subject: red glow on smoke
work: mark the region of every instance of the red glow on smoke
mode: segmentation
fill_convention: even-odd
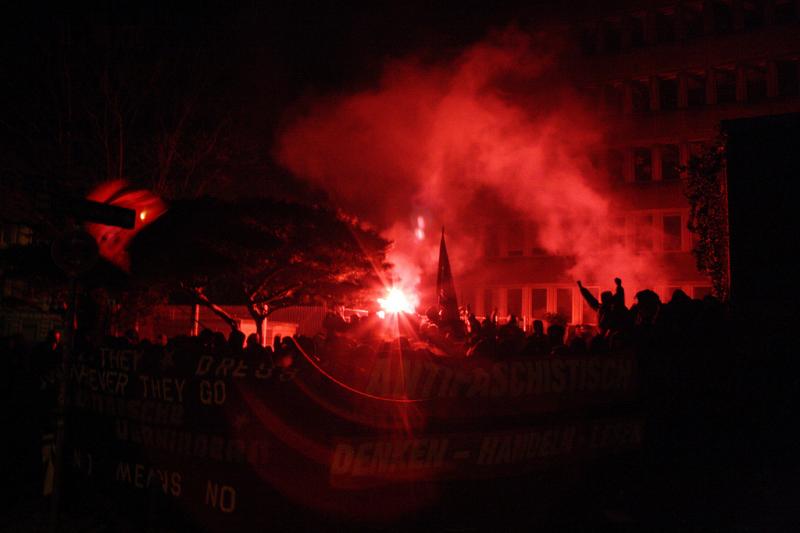
[[[435,270],[438,239],[427,239],[424,224],[447,227],[452,264],[457,276],[481,257],[486,226],[519,219],[536,230],[526,247],[539,247],[551,253],[576,258],[571,277],[604,281],[619,276],[628,281],[646,280],[651,284],[658,275],[656,265],[620,246],[608,245],[613,211],[609,197],[599,192],[602,180],[590,162],[589,151],[603,146],[603,129],[597,116],[581,105],[571,89],[558,81],[553,68],[555,55],[549,39],[509,29],[467,49],[454,60],[431,65],[411,58],[389,62],[374,89],[318,101],[286,127],[277,146],[277,156],[287,168],[328,190],[339,205],[379,225],[395,243],[390,258],[405,286],[417,284],[422,274]]]

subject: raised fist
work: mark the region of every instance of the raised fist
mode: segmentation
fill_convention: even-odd
[[[614,281],[617,286],[621,285],[622,284],[622,280],[619,278],[615,278]]]
[[[577,283],[578,287],[582,288],[583,287],[582,284],[581,280],[577,280]]]

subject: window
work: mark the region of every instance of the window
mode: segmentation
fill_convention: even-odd
[[[661,172],[662,180],[667,181],[671,181],[678,180],[680,176],[678,168],[680,163],[679,156],[679,150],[677,145],[663,145],[661,148]]]
[[[597,32],[595,28],[583,28],[581,32],[580,43],[581,50],[583,54],[589,56],[594,55],[597,51]]]
[[[764,0],[754,0],[741,3],[742,4],[744,28],[750,29],[762,26],[764,22]]]
[[[692,249],[695,249],[700,240],[699,234],[697,232],[691,231],[690,230],[690,234]]]
[[[542,319],[547,311],[547,289],[543,288],[534,288],[532,291],[532,314],[535,319]]]
[[[703,2],[685,2],[682,7],[683,19],[686,32],[686,36],[692,38],[702,36],[704,33],[704,27]]]
[[[701,157],[706,149],[707,142],[701,141],[692,142],[688,143],[690,157]]]
[[[794,0],[775,0],[774,11],[775,22],[780,23],[786,23],[795,21],[797,17],[796,9]]]
[[[686,77],[687,83],[687,103],[689,107],[698,107],[706,105],[706,78],[704,73],[687,73]]]
[[[622,33],[619,22],[614,20],[608,20],[604,25],[604,48],[606,52],[613,53],[618,53],[621,49]]]
[[[607,158],[606,165],[608,173],[612,182],[619,183],[624,181],[624,156],[621,150],[609,150],[607,153]]]
[[[634,179],[639,182],[652,181],[652,165],[651,152],[650,148],[634,148]]]
[[[732,30],[733,26],[733,15],[731,6],[728,2],[722,1],[716,1],[711,3],[712,14],[713,12],[714,26],[715,30],[719,33],[724,33]]]
[[[736,101],[736,75],[733,68],[721,68],[715,70],[715,76],[717,103],[732,103]]]
[[[660,108],[663,110],[673,110],[678,108],[678,81],[677,77],[673,77],[669,78],[658,79],[659,87],[659,98]]]
[[[754,65],[747,68],[746,69],[747,101],[751,102],[760,102],[766,100],[767,96],[767,86],[766,65]]]
[[[667,215],[663,217],[663,247],[664,251],[680,251],[682,248],[682,220],[680,215]]]
[[[650,91],[648,82],[640,80],[636,80],[631,82],[630,86],[631,90],[631,103],[633,112],[645,112],[650,110]]]
[[[623,89],[621,84],[609,84],[603,87],[603,101],[606,112],[617,113],[621,113],[623,110]]]
[[[778,94],[782,97],[793,97],[798,96],[799,91],[798,76],[800,69],[800,63],[796,60],[785,60],[776,62]]]
[[[652,230],[653,222],[653,217],[650,215],[640,215],[635,217],[633,232],[634,232],[634,248],[636,252],[651,251],[653,248]]]
[[[655,19],[656,40],[661,43],[671,42],[675,41],[676,36],[675,27],[675,18],[674,11],[670,10],[656,12]]]
[[[558,288],[556,292],[556,309],[558,314],[566,318],[568,323],[572,323],[573,319],[572,314],[572,288]]]
[[[493,296],[493,289],[484,289],[484,297],[483,306],[484,314],[487,318],[492,313],[495,306]]]
[[[641,47],[645,45],[645,14],[636,14],[629,19],[630,39],[630,43],[631,47]]]
[[[522,314],[522,289],[517,288],[508,289],[507,296],[507,310],[509,315],[514,315],[519,318]]]

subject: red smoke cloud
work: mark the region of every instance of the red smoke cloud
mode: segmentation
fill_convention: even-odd
[[[620,247],[596,255],[606,242],[610,201],[598,192],[602,177],[590,164],[589,151],[602,145],[603,131],[598,119],[556,75],[557,58],[548,37],[528,35],[514,29],[494,34],[449,61],[428,65],[413,57],[388,63],[374,88],[314,102],[302,116],[295,117],[282,132],[275,152],[286,168],[328,190],[334,203],[378,225],[396,244],[390,257],[405,283],[415,283],[419,274],[435,268],[439,228],[445,224],[456,278],[482,253],[486,226],[496,221],[523,220],[536,229],[536,245],[554,254],[575,256],[577,263],[570,275],[610,284],[616,274],[631,281],[652,281],[654,269]],[[418,217],[425,219],[425,238],[420,241]]]

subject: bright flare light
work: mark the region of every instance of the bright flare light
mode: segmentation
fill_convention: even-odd
[[[402,312],[409,313],[414,313],[414,307],[409,299],[399,288],[394,287],[389,289],[386,297],[376,299],[385,313],[398,313]]]

